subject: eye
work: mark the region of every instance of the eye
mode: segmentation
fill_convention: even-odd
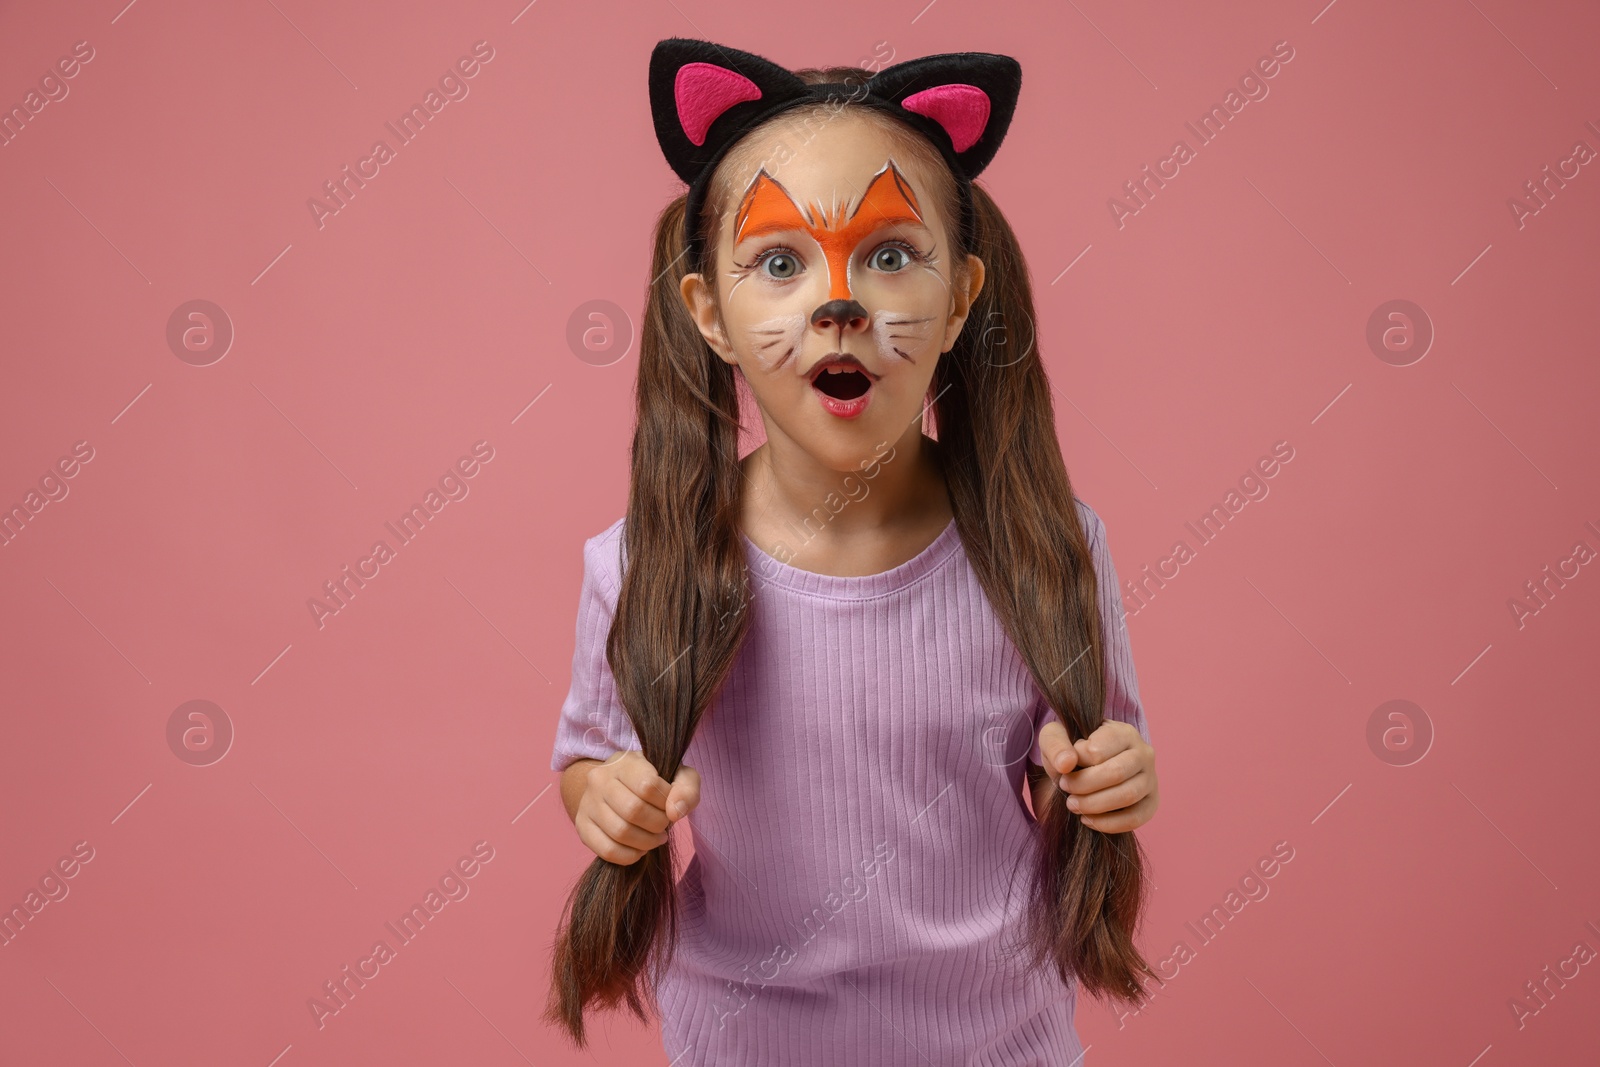
[[[892,241],[879,247],[869,259],[869,263],[873,268],[887,272],[899,272],[912,262],[920,258],[920,254],[914,247],[903,241]]]
[[[797,275],[802,270],[798,259],[789,249],[780,246],[765,250],[756,259],[753,265],[756,269],[763,271],[776,280],[787,280]]]

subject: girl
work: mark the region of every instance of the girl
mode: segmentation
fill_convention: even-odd
[[[655,128],[666,158],[691,187],[659,216],[641,348],[627,515],[586,543],[573,672],[551,759],[580,838],[598,857],[575,886],[554,951],[550,1019],[583,1045],[585,1008],[655,1005],[673,1064],[1078,1064],[1074,980],[1098,995],[1138,1001],[1150,969],[1132,942],[1146,890],[1142,852],[1132,833],[1158,806],[1155,768],[1102,522],[1073,492],[1058,447],[1024,259],[1006,219],[973,179],[996,153],[1013,114],[1021,73],[1013,58],[977,52],[923,57],[867,75],[854,67],[794,72],[737,49],[676,37],[656,45],[649,78]],[[739,381],[759,410],[767,441],[740,459]],[[689,814],[694,856],[676,885],[671,825]]]

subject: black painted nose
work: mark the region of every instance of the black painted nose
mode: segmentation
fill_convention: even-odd
[[[828,301],[818,307],[811,316],[811,324],[819,326],[837,326],[845,330],[857,325],[865,325],[869,318],[869,314],[861,304],[853,299],[836,299]]]

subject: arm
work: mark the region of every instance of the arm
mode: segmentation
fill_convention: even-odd
[[[620,520],[612,529],[585,542],[583,583],[580,592],[570,689],[560,711],[550,769],[559,772],[562,803],[581,841],[599,857],[613,863],[630,864],[667,840],[668,827],[698,805],[699,777],[692,767],[682,765],[673,783],[663,780],[643,755],[630,719],[621,703],[605,650],[618,596]]]
[[[603,761],[584,758],[573,763],[562,772],[560,782],[561,797],[570,821],[575,823],[578,807],[586,787],[588,772],[591,767],[598,765]]]
[[[1064,789],[1073,794],[1103,793],[1091,801],[1081,795],[1072,798],[1071,810],[1091,816],[1085,824],[1107,832],[1124,832],[1148,821],[1157,805],[1154,754],[1136,676],[1116,570],[1108,549],[1104,525],[1091,509],[1079,502],[1097,578],[1097,605],[1102,625],[1105,696],[1104,721],[1091,737],[1070,743],[1065,727],[1041,698],[1035,709],[1035,741],[1026,766],[1036,819],[1051,802],[1049,795]],[[1114,766],[1096,766],[1114,760]]]

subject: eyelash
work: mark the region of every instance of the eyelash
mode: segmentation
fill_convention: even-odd
[[[902,239],[895,238],[887,240],[874,249],[874,254],[886,246],[895,246],[905,251],[912,262],[926,263],[928,255]],[[798,253],[786,246],[779,245],[763,250],[748,266],[749,270],[758,271],[767,259],[776,254],[787,254],[799,258]]]

